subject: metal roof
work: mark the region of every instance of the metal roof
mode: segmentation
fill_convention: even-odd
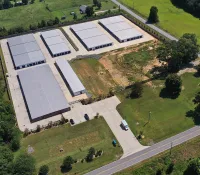
[[[80,31],[93,28],[96,28],[96,25],[92,22],[86,22],[84,23],[76,24],[69,27],[75,32]]]
[[[122,22],[125,20],[119,16],[116,16],[112,17],[101,19],[98,21],[104,25],[108,25],[109,24]]]
[[[13,56],[13,58],[15,62],[15,66],[17,67],[33,63],[41,61],[44,61],[45,59],[41,51],[40,50],[38,51],[34,51],[29,53],[25,53],[20,55],[17,55]]]
[[[126,21],[120,16],[114,16],[116,17],[111,17],[99,20],[99,22],[113,34],[119,39],[121,40],[125,40],[136,37],[143,36],[141,33],[134,28]]]
[[[63,39],[62,39],[57,30],[50,30],[52,31],[42,32],[41,35],[43,38],[46,44],[50,50],[53,55],[60,54],[60,53],[69,52],[70,50],[68,46]]]
[[[90,38],[84,39],[83,41],[86,45],[88,48],[92,48],[104,45],[112,44],[113,42],[105,35],[100,35],[102,36],[97,36]]]
[[[45,65],[34,67],[20,71],[19,70],[18,74],[20,81],[29,110],[31,119],[36,119],[42,116],[55,112],[69,108],[69,105],[62,91],[51,70],[49,66],[45,64]]]
[[[139,32],[136,30],[132,28],[132,29],[123,30],[115,32],[114,31],[114,35],[115,35],[121,40],[125,40],[131,38],[138,37],[142,37],[143,35]]]
[[[83,40],[83,39],[90,38],[96,36],[104,35],[102,31],[101,31],[97,28],[93,28],[89,29],[76,32],[79,37]]]
[[[52,37],[59,36],[59,33],[55,30],[51,30],[49,31],[41,32],[41,36],[42,35],[44,39]]]
[[[66,43],[58,43],[60,44],[50,45],[49,47],[53,55],[62,53],[67,52],[71,51],[70,50]]]
[[[85,88],[79,79],[76,74],[73,70],[68,62],[64,59],[58,59],[57,61],[56,59],[56,64],[57,64],[65,79],[69,85],[71,90],[72,90],[73,93],[80,92],[80,91],[84,91],[85,89]]]
[[[33,35],[34,34],[26,34],[28,35],[23,35],[10,38],[7,39],[9,40],[7,40],[9,44],[10,48],[12,46],[21,44],[30,42],[35,41],[35,39]]]

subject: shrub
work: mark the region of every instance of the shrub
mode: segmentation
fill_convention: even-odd
[[[39,175],[48,175],[49,169],[50,168],[46,165],[42,165],[39,170]]]

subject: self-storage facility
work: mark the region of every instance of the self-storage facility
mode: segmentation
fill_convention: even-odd
[[[62,77],[69,89],[72,95],[75,96],[85,93],[86,93],[86,89],[85,88],[76,74],[73,70],[69,63],[64,59],[58,59],[60,60],[56,60],[56,65]]]
[[[116,16],[112,17],[106,18],[99,20],[99,24],[104,28],[114,37],[120,42],[125,42],[133,40],[142,38],[143,36],[137,29],[132,27],[124,18],[124,17],[119,16]]]
[[[11,38],[8,38],[7,43],[8,41],[8,45],[11,55],[14,65],[15,69],[19,69],[31,66],[38,64],[44,63],[45,62],[45,58],[32,33],[27,35],[24,35]]]
[[[71,52],[68,46],[65,42],[61,37],[58,31],[56,30],[49,30],[51,31],[41,32],[41,37],[47,48],[52,56],[53,57],[55,57],[68,54],[71,53]]]
[[[113,43],[108,36],[101,31],[96,25],[95,23],[91,22],[84,22],[86,23],[77,24],[70,26],[71,31],[75,34],[75,35],[86,48],[89,51],[98,49],[110,46],[114,45],[113,44]]]
[[[25,101],[26,107],[27,107],[31,122],[33,122],[46,118],[65,112],[71,109],[64,95],[49,66],[49,65],[45,64],[45,65],[38,66],[36,67],[32,67],[28,69],[22,70],[18,72],[18,77],[22,91]]]

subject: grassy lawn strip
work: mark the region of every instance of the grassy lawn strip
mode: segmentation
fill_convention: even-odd
[[[187,142],[173,148],[172,147],[172,152],[170,157],[170,151],[167,151],[155,157],[145,161],[142,163],[135,166],[129,168],[123,171],[116,174],[117,175],[131,175],[129,174],[138,175],[155,175],[156,172],[159,168],[162,169],[166,170],[166,165],[165,165],[167,161],[165,160],[170,159],[175,164],[173,172],[170,174],[175,175],[183,175],[183,173],[186,169],[188,164],[188,160],[192,158],[200,157],[200,152],[198,151],[200,148],[200,137],[197,137]]]
[[[50,169],[49,175],[53,175],[62,174],[60,168],[63,161],[64,157],[71,155],[75,159],[80,160],[84,158],[87,154],[89,148],[93,147],[97,150],[103,150],[103,155],[90,163],[83,163],[79,162],[79,163],[73,165],[73,169],[67,174],[75,174],[73,173],[83,174],[104,165],[117,159],[122,155],[122,149],[118,146],[113,148],[112,141],[115,138],[104,119],[100,117],[99,119],[95,119],[72,127],[68,124],[47,130],[41,132],[27,137],[22,139],[21,148],[19,152],[27,151],[28,145],[34,148],[34,153],[31,154],[36,160],[37,164],[37,168],[44,164],[49,165]],[[60,152],[61,147],[65,151]]]
[[[108,94],[109,90],[115,86],[116,85],[108,71],[100,64],[98,60],[94,59],[82,59],[80,60],[76,60],[70,63],[74,70],[77,74],[83,84],[86,88],[88,92],[95,96],[97,96],[101,94]]]
[[[76,12],[78,18],[82,18],[84,16],[80,14],[79,10],[79,6],[84,4],[85,5],[92,5],[94,1],[90,0],[84,0],[84,2],[80,0],[47,0],[40,2],[40,0],[35,0],[34,4],[32,4],[24,6],[20,6],[4,10],[0,10],[0,26],[4,27],[8,29],[14,27],[21,26],[25,27],[29,27],[30,24],[37,24],[42,20],[46,20],[53,19],[56,17],[60,18],[66,15],[66,19],[61,21],[72,21],[74,16],[69,13],[73,11]],[[110,1],[102,0],[102,7],[100,10],[105,10],[112,9],[115,5]],[[46,5],[47,3],[50,10],[50,11],[46,9]],[[93,9],[97,12],[98,10],[97,10]]]
[[[145,86],[144,93],[142,97],[138,99],[127,99],[123,96],[127,93],[118,94],[122,102],[117,108],[122,117],[126,119],[129,124],[131,129],[136,136],[143,130],[145,138],[141,142],[146,145],[157,142],[174,135],[191,127],[195,125],[192,119],[186,117],[186,112],[195,108],[192,101],[195,95],[199,90],[199,78],[194,77],[193,73],[187,73],[181,76],[183,83],[183,89],[180,96],[176,99],[172,99],[164,98],[159,97],[160,92],[163,87],[164,81],[159,80],[153,82],[153,87]],[[150,123],[147,124],[148,119],[149,111],[151,111],[151,118]]]
[[[159,26],[173,35],[177,37],[181,36],[185,33],[194,33],[197,35],[199,43],[200,43],[200,29],[199,31],[200,26],[199,19],[194,17],[190,14],[185,12],[184,10],[176,8],[171,2],[170,0],[161,0],[163,1],[157,0],[143,0],[145,1],[137,0],[133,0],[135,1],[129,0],[119,0],[124,4],[128,6],[128,7],[137,11],[143,16],[147,18],[148,17],[151,6],[157,6],[158,10],[158,13],[160,21]]]

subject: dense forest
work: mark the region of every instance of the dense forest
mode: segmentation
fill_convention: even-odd
[[[200,0],[171,0],[173,4],[179,7],[184,9],[186,11],[192,14],[197,17],[200,17]]]

